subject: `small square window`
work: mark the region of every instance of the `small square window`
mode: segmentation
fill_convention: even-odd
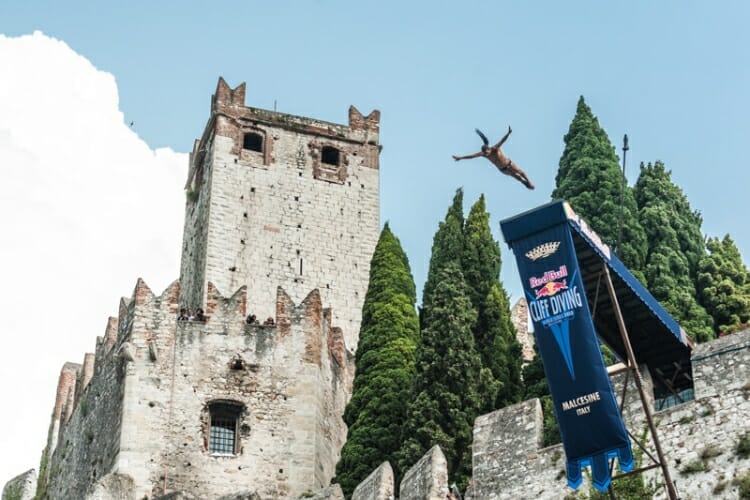
[[[224,403],[212,403],[209,408],[209,431],[208,450],[211,454],[232,455],[237,454],[239,449],[238,436],[238,425],[240,416],[243,408],[240,404]]]
[[[334,147],[328,146],[323,146],[321,154],[321,159],[322,163],[329,165],[335,166],[339,166],[339,160],[340,154],[338,149]]]
[[[245,133],[243,139],[243,149],[248,150],[259,152],[263,152],[263,136],[257,133],[254,133]]]

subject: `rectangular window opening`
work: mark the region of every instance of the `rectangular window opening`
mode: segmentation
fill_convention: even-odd
[[[236,417],[224,416],[212,417],[211,422],[209,445],[209,449],[210,453],[225,454],[235,454],[236,442],[236,427],[237,421]]]

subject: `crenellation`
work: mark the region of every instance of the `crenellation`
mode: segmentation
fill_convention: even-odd
[[[694,390],[696,399],[713,396],[719,393],[741,388],[750,384],[750,336],[734,334],[722,337],[712,342],[696,345],[693,351],[691,361],[695,381]],[[717,366],[714,360],[720,357],[723,361],[722,366]],[[746,373],[745,378],[736,375],[740,373]],[[728,376],[728,372],[733,376]]]
[[[212,115],[206,128],[214,132],[205,134],[197,151],[207,150],[200,165],[195,164],[187,184],[199,195],[197,201],[187,203],[181,279],[183,306],[203,304],[207,298],[205,283],[211,281],[222,290],[234,290],[244,285],[248,291],[248,310],[262,319],[272,315],[276,287],[281,283],[296,303],[303,300],[309,290],[317,288],[324,302],[331,305],[335,322],[342,330],[348,346],[356,347],[362,303],[369,273],[369,260],[379,233],[379,174],[377,170],[379,113],[373,112],[367,118],[350,111],[350,127],[244,106],[241,96],[220,80],[213,102]],[[243,149],[242,137],[245,133],[257,134],[264,138],[263,152]],[[335,153],[324,158],[326,148]],[[213,137],[209,151],[206,143]]]
[[[81,394],[87,387],[93,375],[95,360],[95,355],[92,353],[85,353],[83,362],[81,366],[81,369],[78,373],[78,377],[75,390],[75,399],[76,403],[79,401]]]
[[[448,482],[447,461],[439,446],[435,445],[415,464],[404,473],[399,490],[399,500],[440,500],[448,498]]]
[[[394,498],[394,474],[390,462],[384,462],[359,484],[352,493],[351,500],[388,500]]]
[[[118,332],[119,318],[111,316],[108,319],[107,325],[105,330],[104,341],[104,354],[110,353],[109,352],[116,342]]]
[[[60,389],[65,392],[57,450],[51,449],[49,486],[50,498],[80,498],[126,487],[139,498],[180,490],[190,491],[202,496],[240,491],[250,478],[269,477],[271,481],[252,482],[263,499],[289,496],[324,487],[332,476],[346,429],[341,417],[353,377],[353,357],[342,355],[348,353],[340,329],[331,326],[331,310],[322,306],[320,294],[314,289],[298,306],[280,286],[278,291],[274,326],[248,325],[245,321],[246,290],[244,286],[227,298],[209,281],[211,314],[205,321],[177,321],[176,310],[179,284],[174,283],[157,297],[142,280],[138,280],[123,320],[131,324],[125,336],[119,337],[113,354],[104,357],[86,385],[81,365],[66,364],[61,375]],[[240,445],[237,456],[215,456],[207,451],[210,404],[223,401],[236,402],[243,407],[238,428]],[[229,480],[222,474],[230,461],[238,476]],[[77,378],[84,384],[77,401],[72,398]],[[84,365],[93,365],[93,356],[87,356]],[[75,476],[74,482],[61,479]]]

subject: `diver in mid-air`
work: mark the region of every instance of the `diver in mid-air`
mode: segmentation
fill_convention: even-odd
[[[484,144],[479,152],[470,155],[462,156],[453,155],[454,161],[476,158],[481,156],[485,157],[495,165],[503,174],[511,176],[523,183],[529,189],[534,189],[534,185],[529,180],[524,172],[509,158],[504,154],[500,148],[508,138],[512,131],[510,125],[508,131],[500,140],[497,144],[490,146],[487,137],[477,128],[476,133],[480,136]]]

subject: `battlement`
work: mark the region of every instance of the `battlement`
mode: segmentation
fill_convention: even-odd
[[[737,486],[731,481],[750,469],[750,457],[743,457],[736,452],[737,442],[750,432],[750,330],[698,345],[693,352],[692,363],[696,399],[653,414],[659,438],[681,498],[737,498]],[[532,399],[477,417],[474,427],[472,480],[464,498],[482,500],[527,498],[559,499],[573,493],[565,481],[565,460],[562,444],[542,447],[543,425],[542,407],[538,399]],[[436,446],[404,474],[399,498],[445,498],[449,482],[442,454]],[[357,487],[353,497],[357,500],[381,500],[392,498],[393,476],[387,461]],[[624,417],[628,428],[634,436],[641,437],[646,429],[639,396],[630,376],[626,393]],[[645,481],[656,486],[655,498],[666,498],[659,469],[646,472]],[[624,373],[612,377],[613,388],[619,396],[625,381]],[[647,368],[641,367],[645,387],[651,391],[652,384]],[[585,474],[584,483],[579,489],[585,492],[590,488]],[[637,458],[640,454],[637,445],[633,444]],[[644,454],[641,459],[648,464],[648,458]]]
[[[379,233],[379,131],[380,113],[376,110],[365,116],[353,106],[349,108],[349,125],[344,125],[245,106],[246,87],[243,83],[232,90],[221,77],[212,99],[211,113],[201,138],[194,143],[186,187],[187,195],[181,273],[180,303],[185,307],[207,302],[209,281],[223,290],[235,290],[245,285],[251,310],[261,319],[273,315],[275,286],[281,285],[295,302],[302,302],[310,289],[318,289],[323,302],[331,306],[334,322],[341,327],[348,346],[353,349],[357,344],[362,306],[369,276],[369,264]]]
[[[94,491],[126,485],[140,498],[182,489],[210,496],[220,491],[233,492],[254,483],[251,477],[275,477],[257,488],[267,496],[276,497],[326,486],[331,479],[347,431],[341,417],[350,393],[354,368],[354,356],[347,350],[341,329],[331,325],[331,309],[323,307],[319,291],[313,290],[298,305],[278,286],[274,326],[246,324],[247,302],[245,287],[226,297],[209,282],[205,321],[178,321],[179,282],[174,282],[158,296],[139,278],[131,297],[120,301],[120,316],[108,320],[104,336],[97,339],[96,354],[85,354],[83,365],[66,363],[61,372],[53,417],[55,432],[47,446],[49,461],[45,479],[52,498],[82,498]],[[209,451],[211,406],[216,400],[242,410],[238,418],[236,452],[233,457],[215,456]],[[225,468],[227,459],[246,473],[232,481],[219,472]]]
[[[284,128],[299,129],[307,133],[343,138],[361,143],[363,135],[357,132],[362,131],[378,134],[379,130],[380,114],[379,110],[374,110],[367,116],[362,115],[354,106],[350,106],[348,126],[330,122],[251,107],[245,105],[246,87],[245,81],[232,90],[221,76],[218,81],[216,90],[211,99],[211,114],[222,114],[231,117]],[[367,135],[372,140],[377,141],[377,136]]]

